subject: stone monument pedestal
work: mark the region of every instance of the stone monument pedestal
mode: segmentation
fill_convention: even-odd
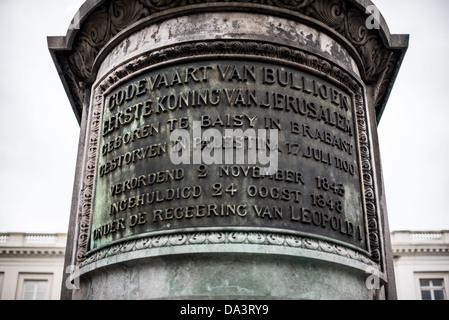
[[[128,261],[113,259],[114,263],[105,266],[106,260],[82,269],[85,275],[82,279],[82,288],[75,293],[83,299],[219,299],[318,299],[329,300],[338,299],[351,300],[376,298],[375,291],[367,288],[372,278],[372,284],[381,283],[381,274],[367,264],[333,253],[329,253],[303,248],[276,247],[272,248],[265,245],[254,245],[250,244],[234,245],[225,244],[203,245],[182,248],[151,249],[145,252],[126,254]],[[153,256],[149,251],[154,251]]]
[[[66,264],[76,271],[75,283],[63,289],[63,299],[395,299],[394,277],[376,128],[408,45],[408,36],[391,35],[381,15],[369,1],[248,1],[92,1],[82,6],[66,36],[49,38],[49,47],[81,128],[79,153],[68,241]]]

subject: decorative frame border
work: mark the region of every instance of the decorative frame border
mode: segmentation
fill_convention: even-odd
[[[79,265],[81,269],[93,263],[121,254],[138,251],[183,246],[193,247],[193,246],[222,244],[231,245],[249,245],[286,247],[296,249],[303,249],[313,251],[322,252],[354,260],[370,266],[376,266],[374,262],[357,251],[344,246],[319,239],[315,239],[308,237],[285,234],[262,232],[241,232],[222,231],[217,232],[207,232],[179,233],[139,238],[112,245],[110,247],[101,249],[90,256]]]
[[[283,246],[328,252],[370,264],[376,264],[382,271],[383,265],[381,250],[380,229],[372,150],[370,143],[369,124],[366,108],[364,86],[337,65],[313,54],[294,48],[267,42],[224,40],[211,40],[198,42],[189,42],[151,51],[120,65],[94,84],[91,107],[89,114],[81,200],[81,208],[80,227],[76,251],[77,265],[85,266],[109,256],[132,250],[139,250],[152,247],[209,244],[207,243],[251,244]],[[294,63],[314,73],[337,82],[344,86],[354,94],[355,110],[355,117],[360,158],[364,210],[370,253],[370,260],[353,250],[331,242],[302,237],[270,233],[257,233],[253,232],[243,233],[191,233],[148,237],[112,245],[88,256],[88,249],[97,171],[97,166],[103,106],[103,94],[119,81],[149,67],[156,67],[165,63],[175,63],[182,59],[207,59],[216,58],[245,58],[260,59],[265,58],[271,61]]]

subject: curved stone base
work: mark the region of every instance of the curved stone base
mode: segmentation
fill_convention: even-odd
[[[335,243],[301,236],[259,233],[220,232],[212,233],[175,234],[144,238],[120,243],[92,254],[81,266],[81,289],[74,292],[78,299],[145,299],[328,299],[361,300],[373,299],[376,293],[374,285],[379,285],[384,276],[363,254]]]
[[[118,300],[173,299],[285,299],[362,300],[373,299],[373,291],[366,288],[366,280],[370,274],[356,268],[335,263],[302,257],[277,256],[253,253],[249,254],[229,253],[221,254],[205,253],[201,254],[162,256],[124,262],[97,269],[81,277],[81,290],[77,290],[78,298],[95,300],[100,299]]]

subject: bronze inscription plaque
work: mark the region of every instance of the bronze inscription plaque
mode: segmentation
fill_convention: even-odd
[[[201,230],[245,230],[308,234],[343,243],[362,250],[368,250],[353,97],[352,93],[333,83],[296,68],[253,61],[212,60],[182,64],[151,70],[119,85],[105,94],[101,127],[90,244],[90,250],[98,249],[118,241],[167,232],[193,232]]]

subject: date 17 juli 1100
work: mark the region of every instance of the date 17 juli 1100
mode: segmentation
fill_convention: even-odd
[[[243,304],[235,305],[231,305],[225,304],[223,308],[215,307],[208,307],[196,306],[188,304],[187,306],[181,307],[180,314],[183,315],[204,315],[208,317],[212,317],[215,312],[219,314],[234,315],[264,315],[268,314],[269,310],[268,305],[247,305]]]

